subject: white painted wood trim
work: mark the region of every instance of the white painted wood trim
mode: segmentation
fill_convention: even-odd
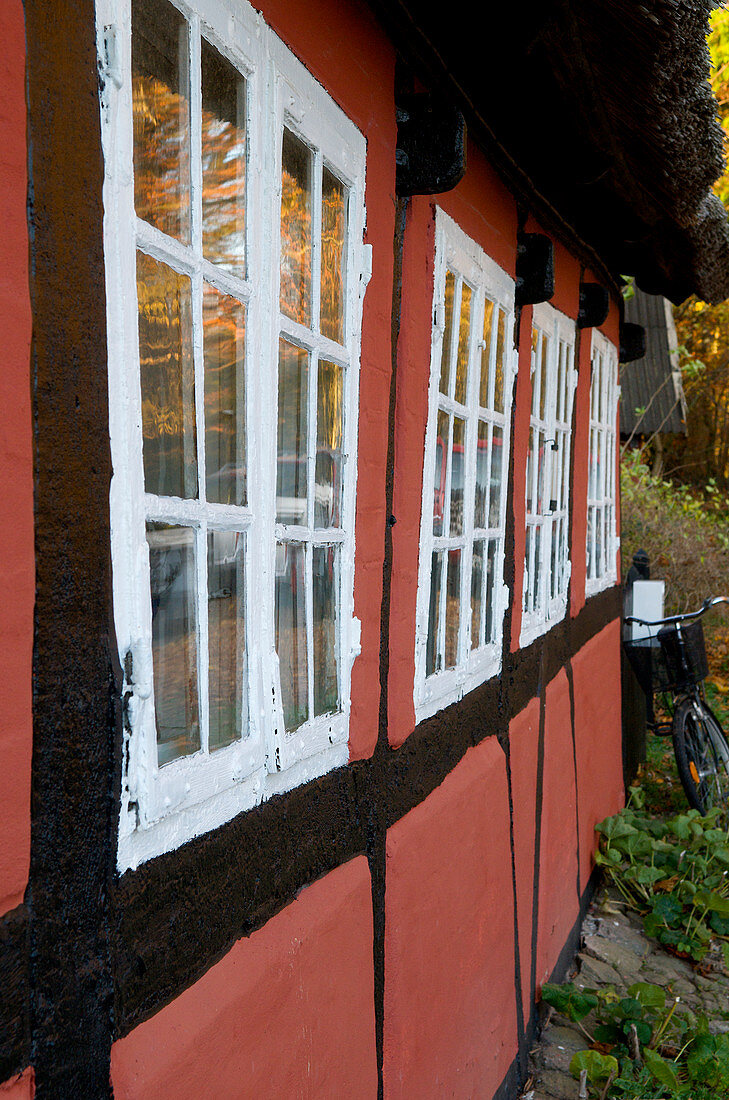
[[[114,611],[120,658],[130,670],[125,683],[128,722],[117,865],[122,871],[223,823],[242,810],[346,762],[352,663],[360,649],[360,624],[353,614],[354,552],[360,337],[363,294],[372,268],[371,249],[363,246],[366,139],[245,0],[173,0],[191,26],[191,246],[180,244],[136,217],[134,209],[131,80],[131,0],[96,0],[97,40],[103,82],[100,97],[104,161],[104,232],[108,326],[110,425],[113,474],[110,496]],[[297,531],[275,527],[276,403],[270,380],[276,378],[279,329],[310,350],[314,370],[321,355],[345,368],[344,456],[346,469],[341,529],[305,533],[309,556],[313,545],[336,545],[340,561],[339,652],[341,713],[316,718],[291,736],[282,733],[278,664],[273,643],[274,560],[276,536],[296,537]],[[135,248],[191,278],[195,318],[200,318],[203,280],[246,306],[246,428],[249,498],[244,508],[145,494],[142,456]],[[280,135],[284,120],[313,147],[319,168],[325,163],[349,188],[344,345],[281,318],[278,311],[280,174]],[[145,520],[149,518],[191,527],[198,546],[198,655],[202,744],[200,752],[158,767],[157,758],[151,644],[151,610]],[[199,208],[202,174],[199,150],[200,33],[236,67],[247,81],[247,135],[248,147],[246,243],[248,265],[245,279],[219,268],[202,256]],[[212,754],[207,754],[206,550],[208,523],[218,530],[242,531],[246,541],[245,574],[249,735]],[[199,486],[205,486],[204,408],[202,384],[202,334],[197,320],[193,321]]]
[[[415,646],[414,699],[416,721],[422,721],[470,691],[501,670],[501,626],[509,598],[503,580],[506,503],[505,481],[508,477],[511,412],[516,363],[513,335],[515,282],[439,207],[436,211],[436,238],[433,295],[433,320],[427,427],[425,441]],[[425,676],[432,552],[456,548],[461,550],[461,591],[458,660],[455,667]],[[462,535],[452,537],[444,524],[443,536],[433,536],[434,469],[438,409],[466,418],[466,437],[464,447],[464,519]],[[465,406],[455,400],[453,371],[449,395],[439,394],[441,353],[444,331],[444,287],[447,267],[472,287],[468,390]],[[476,528],[474,524],[474,498],[476,474],[477,431],[479,419],[503,429],[502,482],[498,527]],[[474,539],[500,538],[493,589],[495,640],[469,651],[471,565]],[[478,400],[485,296],[496,302],[505,312],[504,413],[482,410]],[[460,292],[457,282],[453,305],[452,352],[457,347]],[[441,586],[440,635],[442,645],[445,627],[445,586]],[[450,500],[450,452],[446,464],[445,500]],[[490,485],[491,447],[487,470],[487,489]],[[482,600],[481,623],[485,615],[485,600]]]

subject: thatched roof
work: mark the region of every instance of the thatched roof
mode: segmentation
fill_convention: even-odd
[[[638,289],[625,305],[625,316],[627,321],[644,327],[646,342],[646,355],[640,359],[620,364],[620,431],[623,436],[639,435],[648,436],[658,432],[665,434],[686,434],[685,403],[678,360],[677,343],[671,308],[663,297],[648,295]]]
[[[643,289],[680,301],[693,291],[710,302],[729,297],[729,231],[723,206],[710,196],[711,185],[723,169],[723,135],[708,82],[709,58],[705,39],[712,0],[522,0],[517,4],[487,5],[463,2],[449,9],[433,0],[370,0],[396,41],[412,73],[430,89],[458,103],[466,116],[470,133],[523,202],[545,225],[572,237],[589,263],[597,255],[613,275],[634,274]]]

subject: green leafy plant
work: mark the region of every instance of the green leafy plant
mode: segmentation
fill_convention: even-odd
[[[695,809],[664,820],[646,815],[642,810],[642,793],[635,787],[629,806],[599,824],[600,846],[595,858],[623,896],[643,916],[645,931],[675,953],[699,961],[706,955],[712,936],[723,939],[725,955],[729,963],[729,832],[721,823],[721,810],[715,809],[703,818]]]
[[[601,1099],[624,1097],[632,1100],[670,1098],[677,1100],[711,1100],[729,1094],[729,1035],[710,1035],[708,1020],[689,1011],[677,1012],[680,998],[669,998],[662,987],[640,982],[632,985],[622,998],[611,985],[601,990],[590,989],[580,990],[571,983],[543,985],[542,999],[578,1026],[591,1048],[574,1054],[569,1070],[577,1079],[584,1073],[593,1095]]]

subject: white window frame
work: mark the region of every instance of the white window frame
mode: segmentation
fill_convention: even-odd
[[[502,660],[502,626],[510,592],[504,584],[504,540],[511,432],[511,408],[517,358],[514,343],[514,280],[489,257],[444,211],[437,207],[428,419],[425,441],[416,626],[414,697],[416,721],[422,721],[500,672]],[[435,550],[461,549],[460,604],[458,659],[455,666],[426,675],[432,555]],[[454,413],[465,420],[463,531],[461,536],[433,535],[433,513],[438,410]],[[445,279],[449,269],[469,285],[472,292],[466,404],[440,393],[441,355],[445,324]],[[477,433],[479,421],[497,426],[503,431],[502,478],[498,527],[474,529]],[[483,346],[484,305],[486,297],[505,311],[503,369],[504,413],[479,407],[480,357]],[[492,589],[493,641],[471,650],[471,572],[474,541],[499,539],[500,549],[496,556]],[[453,339],[457,342],[456,306],[460,304],[460,296],[454,304]],[[450,464],[448,460],[445,494],[450,495]]]
[[[539,303],[533,307],[531,365],[532,388],[530,420],[529,457],[525,498],[526,540],[520,646],[525,647],[565,617],[571,569],[570,552],[570,474],[572,451],[572,414],[577,375],[574,363],[576,339],[576,326],[574,321],[548,303]],[[546,368],[546,393],[542,412],[537,367],[538,342],[546,336],[550,339]],[[547,489],[540,501],[538,491],[540,438],[543,446],[543,484]],[[554,551],[557,581],[552,592],[552,564]],[[554,473],[557,477],[557,498],[552,498]],[[530,476],[532,500],[537,499],[537,508],[530,510]],[[539,562],[536,561],[536,534],[539,530]],[[562,374],[558,369],[560,355],[565,355]],[[560,377],[563,388],[560,393]]]
[[[96,0],[97,38],[101,74],[102,143],[105,161],[104,200],[110,423],[113,474],[110,495],[114,617],[120,659],[125,670],[125,724],[118,866],[123,871],[215,827],[266,798],[312,779],[348,761],[351,665],[359,650],[360,625],[353,615],[354,532],[362,298],[371,267],[370,248],[363,245],[366,140],[327,93],[245,0],[195,0],[194,4],[171,0],[191,26],[191,210],[199,204],[200,152],[194,141],[200,130],[200,33],[241,72],[247,83],[247,278],[236,278],[136,217],[134,205],[131,68],[131,0]],[[136,247],[191,277],[194,303],[203,279],[246,305],[246,429],[249,497],[245,509],[173,498],[152,498],[144,492],[136,282]],[[276,444],[278,338],[285,331],[311,352],[314,371],[318,352],[344,367],[342,528],[327,532],[323,541],[339,545],[338,652],[340,713],[311,719],[291,735],[284,730],[274,631]],[[203,727],[200,751],[159,767],[157,760],[149,567],[145,527],[147,518],[195,527],[198,547],[198,590],[205,568],[203,559],[206,524],[213,516],[216,529],[245,530],[248,547],[245,570],[246,639],[249,724],[247,737],[209,754]],[[278,309],[279,288],[281,137],[284,124],[313,149],[316,163],[325,162],[348,189],[344,345],[339,344],[283,318]],[[205,726],[207,661],[204,626],[197,643],[201,722]],[[196,345],[196,416],[203,416],[201,349]],[[197,426],[198,463],[204,479],[204,433]],[[204,623],[204,590],[198,594],[198,622]]]
[[[592,330],[588,475],[587,526],[586,543],[586,595],[591,596],[617,582],[617,555],[619,544],[616,513],[617,505],[616,473],[617,467],[617,413],[620,390],[618,383],[618,356],[616,347],[597,329]],[[601,515],[601,543],[598,556],[596,516]]]

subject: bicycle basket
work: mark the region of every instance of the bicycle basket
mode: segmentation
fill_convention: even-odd
[[[703,680],[708,674],[708,667],[703,628],[700,620],[681,626],[680,635],[675,624],[663,627],[658,632],[659,649],[653,662],[653,682],[655,691],[680,691]]]
[[[655,635],[635,641],[624,641],[626,652],[639,684],[648,697],[654,692],[658,693],[683,690],[703,680],[708,673],[708,669],[702,624],[698,621],[682,626],[680,639],[675,623],[661,627]]]

